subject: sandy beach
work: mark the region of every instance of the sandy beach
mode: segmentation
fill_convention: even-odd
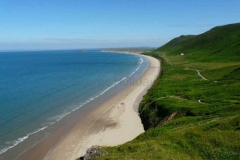
[[[159,73],[160,67],[159,61],[153,57],[145,56],[149,61],[149,67],[147,70],[138,80],[118,94],[101,105],[92,111],[83,118],[75,125],[71,128],[69,132],[62,137],[59,141],[57,141],[56,145],[50,149],[44,158],[39,156],[45,152],[46,152],[44,146],[49,145],[47,139],[44,144],[39,146],[37,150],[33,150],[36,152],[27,151],[33,154],[27,154],[19,157],[19,159],[36,159],[36,154],[39,154],[38,158],[47,160],[73,160],[84,155],[87,149],[94,145],[107,146],[114,146],[122,144],[127,142],[135,138],[139,135],[144,132],[143,126],[140,118],[138,115],[138,106],[142,99],[142,97],[152,85],[154,81],[157,77]]]

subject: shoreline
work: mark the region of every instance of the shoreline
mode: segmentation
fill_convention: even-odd
[[[106,52],[115,53],[128,54],[139,55],[137,56],[142,55],[143,57],[142,53],[144,52],[140,51],[136,52],[126,51],[128,50],[124,51],[121,51],[109,50],[110,51],[106,50],[102,50],[99,52]]]
[[[108,50],[110,51],[106,50],[103,50],[99,52],[104,52],[117,53],[129,54],[142,55],[140,54],[144,52],[140,51],[136,52],[126,51],[120,51]]]
[[[87,148],[91,147],[93,145],[97,145],[112,146],[124,143],[133,139],[140,134],[144,132],[143,126],[137,112],[138,105],[142,99],[142,97],[151,86],[153,82],[159,74],[159,61],[151,57],[144,56],[149,60],[150,64],[148,68],[144,74],[137,80],[131,85],[96,108],[91,111],[85,116],[76,122],[72,122],[71,127],[67,133],[63,135],[61,135],[62,130],[64,130],[64,127],[59,128],[55,133],[51,135],[41,142],[18,157],[17,159],[43,159],[45,157],[44,159],[75,159],[85,154]],[[55,145],[51,144],[53,141]],[[141,81],[142,83],[136,83]],[[129,122],[130,119],[131,125]],[[145,85],[143,82],[145,81]]]

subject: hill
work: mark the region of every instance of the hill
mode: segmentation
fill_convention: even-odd
[[[101,148],[107,155],[97,159],[124,159],[128,160],[135,159],[172,159],[176,160],[189,159],[208,159],[212,160],[221,159],[235,160],[240,158],[240,94],[239,90],[240,86],[240,52],[239,48],[240,24],[234,24],[216,27],[200,35],[192,36],[181,36],[174,39],[165,45],[152,52],[146,54],[157,58],[161,61],[162,69],[160,75],[144,97],[139,107],[139,113],[146,132],[142,134],[132,141],[122,145],[114,147],[105,147]],[[186,54],[183,56],[178,56],[182,52]]]
[[[235,23],[237,24],[232,24],[228,25],[215,27],[212,29],[202,34],[194,36],[193,35],[189,36],[181,36],[170,41],[170,42],[159,48],[155,51],[166,51],[171,52],[172,55],[177,55],[183,52],[184,53],[190,58],[195,59],[198,61],[221,61],[225,62],[234,61],[240,61],[240,23]]]

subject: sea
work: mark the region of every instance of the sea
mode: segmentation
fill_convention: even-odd
[[[149,63],[145,57],[139,55],[107,52],[103,52],[96,50],[79,51],[77,50],[56,50],[52,51],[22,51],[0,52],[0,156],[11,149],[26,141],[29,137],[39,133],[49,128],[65,117],[70,115],[81,108],[91,106],[88,104],[98,104],[97,101],[104,101],[130,85],[144,73],[148,67]],[[25,151],[48,135],[44,135],[37,138],[29,144],[22,147],[18,153]]]

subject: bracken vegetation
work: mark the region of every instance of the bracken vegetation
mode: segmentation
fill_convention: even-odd
[[[142,134],[132,141],[122,145],[114,147],[105,147],[101,148],[109,154],[97,159],[124,159],[128,160],[135,159],[174,159],[179,160],[186,159],[199,159],[234,160],[239,159],[240,155],[240,23],[213,28],[209,31],[197,36],[181,36],[174,39],[165,45],[154,51],[146,54],[156,57],[161,61],[162,69],[160,75],[144,97],[139,107],[140,116],[146,132]],[[184,56],[179,55],[184,52]]]

